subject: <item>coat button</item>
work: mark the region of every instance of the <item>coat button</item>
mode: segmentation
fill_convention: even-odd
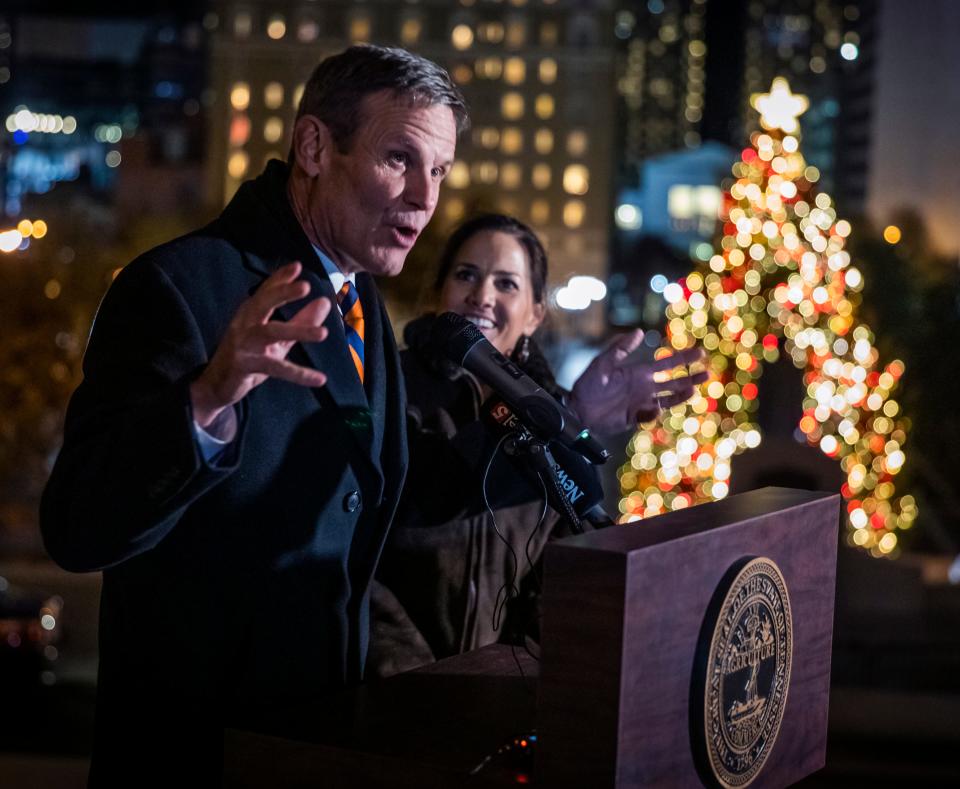
[[[361,503],[361,497],[358,491],[354,490],[345,495],[343,501],[343,507],[346,512],[355,512],[359,507]]]

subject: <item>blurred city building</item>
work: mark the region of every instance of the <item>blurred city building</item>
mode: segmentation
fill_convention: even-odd
[[[268,158],[287,158],[292,121],[306,80],[318,61],[352,43],[368,42],[406,47],[447,67],[470,104],[472,129],[458,144],[457,158],[442,194],[433,232],[442,231],[477,210],[497,210],[519,216],[543,235],[551,255],[551,279],[560,282],[575,274],[605,275],[608,256],[607,242],[613,180],[614,92],[612,3],[607,0],[512,0],[501,2],[465,0],[289,2],[255,3],[225,0],[208,19],[212,32],[211,82],[219,101],[210,123],[209,183],[225,202],[244,179],[259,172]]]
[[[157,15],[131,11],[118,18],[96,8],[63,3],[17,5],[0,20],[0,43],[5,61],[0,67],[8,148],[3,158],[4,188],[3,211],[11,218],[22,214],[32,195],[45,195],[59,182],[74,182],[73,191],[89,192],[115,208],[121,218],[200,205],[205,201],[200,165],[204,156],[205,138],[201,105],[206,78],[205,35],[198,21],[174,8]]]
[[[81,6],[66,1],[26,2],[11,0],[0,11],[0,228],[0,264],[3,268],[4,288],[0,316],[0,474],[0,550],[30,554],[41,552],[36,525],[37,502],[58,445],[64,404],[80,377],[80,361],[93,314],[115,271],[147,247],[185,231],[205,203],[202,172],[205,143],[202,104],[207,72],[203,29],[183,3],[163,8],[124,8],[122,15],[100,3]]]
[[[793,92],[807,96],[811,105],[801,121],[804,156],[822,173],[819,187],[833,196],[842,214],[855,217],[863,214],[867,185],[876,13],[874,0],[649,0],[645,3],[622,3],[614,13],[614,37],[617,43],[618,145],[615,209],[611,221],[609,320],[617,326],[633,325],[657,312],[650,310],[648,282],[659,273],[660,256],[638,256],[637,243],[650,246],[648,235],[672,248],[678,255],[697,258],[698,245],[715,237],[716,224],[698,222],[701,238],[689,238],[687,201],[677,197],[686,192],[705,196],[708,183],[719,188],[757,121],[750,104],[751,96],[768,91],[775,76],[787,77]],[[685,160],[691,168],[700,160],[702,168],[663,190],[644,181],[662,176],[661,166],[646,167],[652,158],[677,150],[697,151],[706,140],[731,147],[727,168],[717,168],[716,151]],[[663,224],[645,225],[649,212],[670,215],[674,235],[663,235]]]

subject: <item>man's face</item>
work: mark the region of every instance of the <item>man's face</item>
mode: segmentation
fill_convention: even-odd
[[[393,276],[400,272],[409,251],[432,216],[437,203],[440,185],[455,158],[456,124],[452,111],[445,105],[411,106],[405,98],[397,98],[388,90],[366,96],[362,104],[360,124],[349,143],[347,153],[342,153],[335,144],[328,145],[321,174],[312,185],[308,207],[317,242],[335,261],[345,273],[362,270],[377,275]]]

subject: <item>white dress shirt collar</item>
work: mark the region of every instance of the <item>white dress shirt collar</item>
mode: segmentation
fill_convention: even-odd
[[[313,244],[313,248],[317,254],[330,280],[334,290],[334,293],[338,293],[343,286],[344,282],[348,280],[355,286],[356,284],[355,280],[356,274],[352,273],[344,275],[332,260],[319,248]]]

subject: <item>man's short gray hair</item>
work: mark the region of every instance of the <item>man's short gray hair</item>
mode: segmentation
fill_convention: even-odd
[[[465,100],[445,69],[430,61],[400,48],[390,48],[371,45],[356,45],[323,60],[317,67],[306,84],[297,114],[297,120],[304,115],[315,116],[327,125],[338,148],[345,153],[349,148],[352,136],[361,122],[361,105],[365,96],[383,90],[390,90],[399,98],[408,98],[413,105],[431,106],[436,104],[448,106],[454,115],[458,134],[470,126]]]

